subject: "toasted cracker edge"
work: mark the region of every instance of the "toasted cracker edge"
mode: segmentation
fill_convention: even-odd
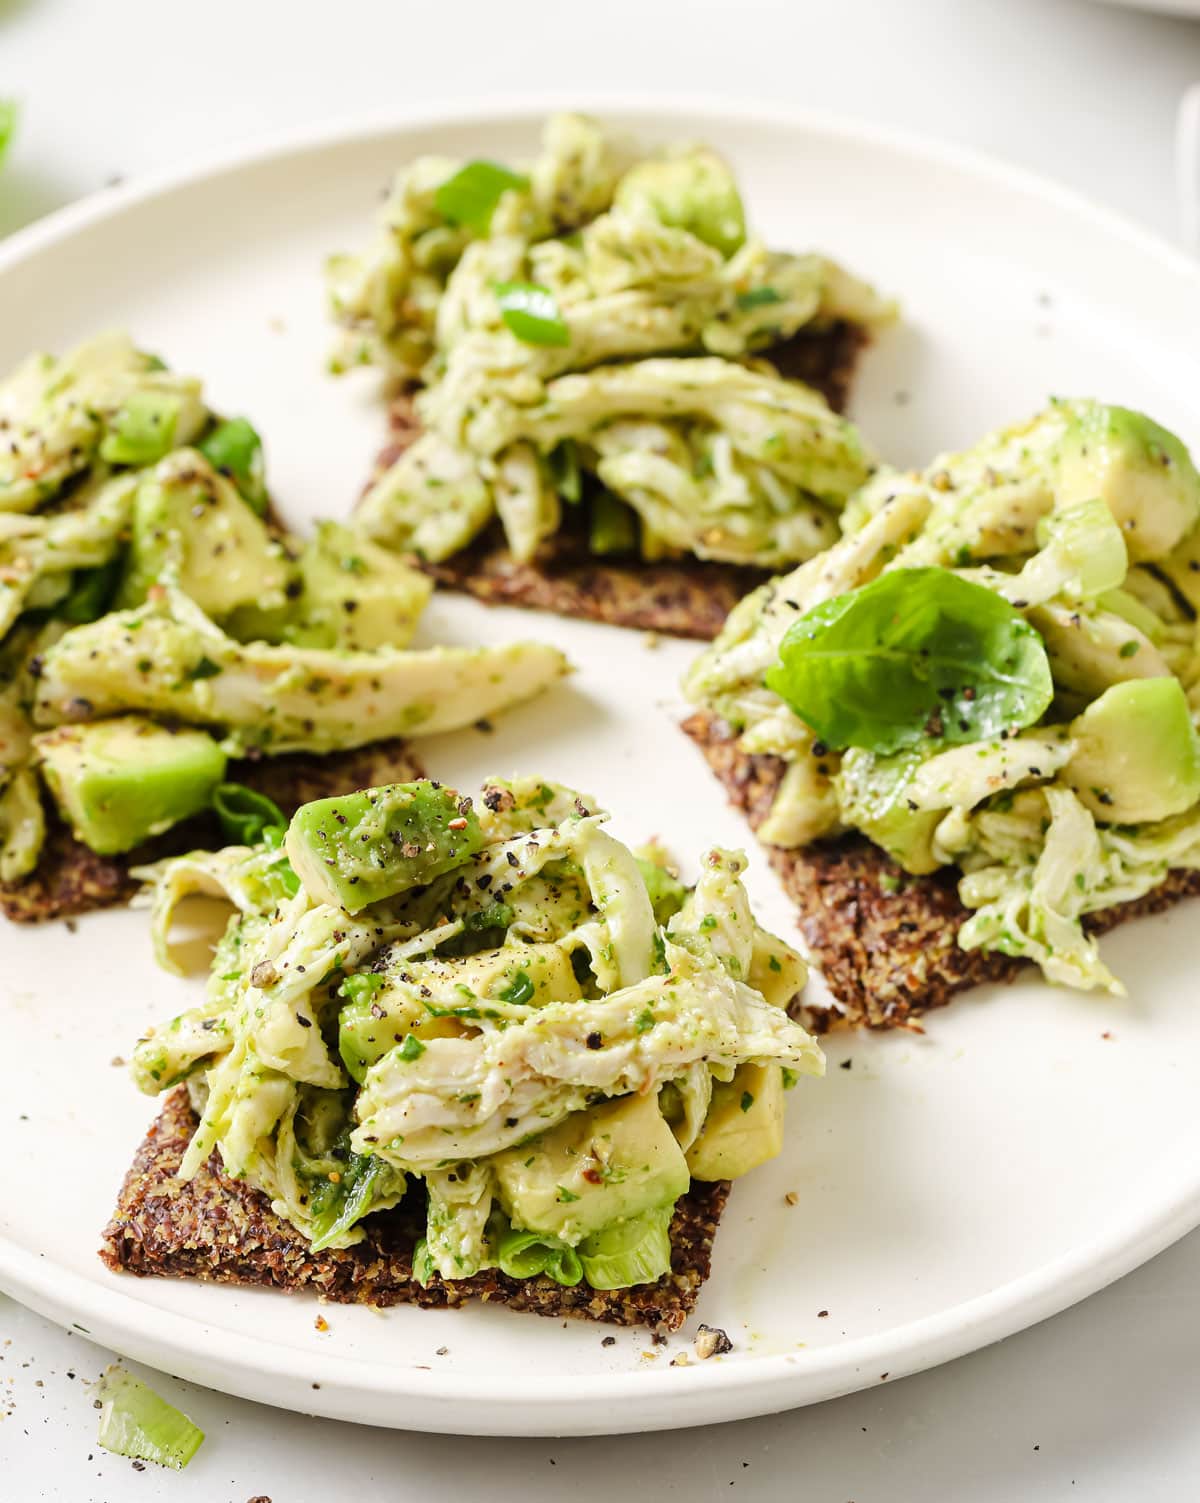
[[[798,910],[803,937],[837,1004],[835,1008],[802,1003],[801,1017],[817,1033],[843,1023],[881,1028],[915,1025],[921,1014],[946,1004],[958,993],[988,981],[1011,981],[1028,963],[993,952],[963,950],[957,943],[958,930],[970,914],[957,896],[958,870],[952,867],[926,877],[912,877],[867,838],[854,834],[791,851],[763,844],[770,862]],[[683,731],[696,742],[730,799],[756,830],[769,811],[786,765],[779,757],[743,753],[731,728],[707,712],[696,712],[683,723]],[[1130,919],[1166,909],[1186,897],[1200,894],[1200,871],[1172,871],[1161,885],[1143,898],[1088,915],[1084,925],[1093,933],[1102,933]]]
[[[570,1317],[674,1331],[684,1324],[709,1273],[712,1243],[729,1192],[728,1182],[696,1183],[678,1204],[671,1230],[673,1272],[653,1285],[599,1292],[584,1284],[568,1289],[544,1277],[516,1281],[492,1269],[458,1282],[434,1278],[424,1288],[412,1278],[412,1250],[421,1232],[420,1217],[402,1207],[366,1219],[367,1237],[356,1247],[312,1253],[303,1236],[271,1210],[267,1196],[225,1174],[215,1154],[190,1182],[174,1178],[197,1122],[182,1085],[169,1093],[126,1175],[112,1220],[104,1230],[100,1256],[110,1269],[145,1276],[169,1276],[292,1292],[310,1291],[332,1301],[385,1307],[406,1302],[424,1307],[459,1306],[474,1298],[549,1317]]]

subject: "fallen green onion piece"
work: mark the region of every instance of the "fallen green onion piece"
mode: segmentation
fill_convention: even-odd
[[[212,807],[220,822],[223,834],[230,843],[249,846],[261,844],[268,829],[282,830],[286,829],[287,819],[277,805],[269,798],[240,783],[224,782],[218,785],[212,798]]]
[[[494,290],[500,307],[502,320],[512,333],[523,342],[539,346],[567,346],[571,339],[553,293],[547,288],[538,284],[519,282],[496,283]]]
[[[498,164],[483,160],[477,160],[469,163],[440,185],[435,194],[435,205],[439,213],[451,223],[465,227],[481,237],[487,235],[496,206],[505,191],[529,187],[528,179]]]
[[[670,1226],[674,1207],[669,1205],[651,1210],[604,1228],[590,1235],[579,1246],[578,1253],[584,1275],[592,1288],[600,1290],[622,1288],[655,1282],[671,1270]]]
[[[101,1405],[98,1443],[116,1454],[180,1470],[190,1461],[204,1440],[204,1434],[189,1418],[120,1366],[112,1365],[102,1375],[98,1390]]]
[[[17,120],[17,108],[15,102],[10,100],[0,99],[0,160],[2,160],[14,134]]]

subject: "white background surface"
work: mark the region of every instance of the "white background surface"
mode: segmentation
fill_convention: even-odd
[[[706,91],[850,112],[982,147],[1063,179],[1167,235],[1173,232],[1171,137],[1178,94],[1200,74],[1200,27],[1058,0],[841,0],[841,4],[625,0],[598,5],[327,3],[209,0],[201,11],[142,0],[0,0],[0,93],[21,95],[26,109],[18,149],[0,187],[0,232],[105,183],[291,125],[447,95],[528,88]],[[943,1370],[802,1413],[668,1438],[567,1442],[451,1441],[361,1430],[290,1417],[156,1380],[211,1436],[183,1477],[141,1472],[95,1448],[89,1381],[110,1358],[0,1300],[0,1419],[1,1494],[16,1498],[274,1500],[476,1497],[609,1499],[615,1475],[666,1496],[803,1497],[839,1503],[906,1503],[929,1499],[1173,1499],[1195,1495],[1200,1463],[1194,1418],[1200,1380],[1196,1336],[1200,1237],[1194,1237],[1112,1290],[1033,1332]]]

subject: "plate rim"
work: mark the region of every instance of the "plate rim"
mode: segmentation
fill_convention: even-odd
[[[303,1410],[380,1424],[378,1415],[357,1416],[333,1396],[390,1396],[422,1405],[421,1428],[454,1433],[529,1435],[604,1433],[684,1426],[774,1412],[910,1374],[974,1351],[1069,1307],[1140,1265],[1200,1223],[1200,1170],[1189,1188],[1171,1187],[1152,1196],[1132,1229],[1128,1220],[989,1292],[877,1334],[793,1353],[771,1353],[727,1363],[537,1378],[525,1376],[518,1394],[451,1370],[427,1372],[324,1351],[309,1356],[286,1344],[223,1329],[219,1367],[206,1365],[203,1317],[164,1310],[100,1280],[46,1262],[0,1232],[0,1288],[55,1320],[75,1314],[92,1322],[87,1334],[139,1359],[244,1397],[296,1408],[301,1388],[320,1378],[323,1401],[303,1400]],[[141,205],[235,173],[333,147],[367,144],[391,133],[494,121],[534,121],[558,109],[658,119],[665,127],[681,117],[701,117],[716,138],[724,126],[776,126],[951,168],[1080,218],[1200,287],[1200,264],[1166,239],[1053,179],[970,148],[839,114],[680,93],[590,91],[584,96],[557,91],[536,96],[503,92],[377,111],[276,132],[160,169],[113,188],[104,188],[29,225],[0,243],[0,277],[46,250]],[[580,1422],[580,1410],[602,1405],[604,1423]],[[279,1385],[275,1399],[262,1381]]]

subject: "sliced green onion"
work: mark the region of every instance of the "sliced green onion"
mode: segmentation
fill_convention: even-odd
[[[569,344],[570,336],[553,293],[547,288],[538,284],[519,282],[497,283],[494,288],[504,323],[515,336],[526,343],[539,346],[565,346]]]
[[[94,569],[75,571],[70,592],[54,613],[57,617],[72,624],[86,624],[97,620],[108,612],[119,582],[123,567],[122,560],[116,559]]]
[[[204,1433],[185,1415],[121,1367],[113,1365],[103,1373],[98,1389],[101,1406],[98,1442],[104,1448],[120,1455],[180,1470],[190,1461],[205,1438]]]
[[[497,1266],[509,1277],[524,1279],[544,1275],[567,1288],[577,1285],[584,1275],[577,1251],[550,1234],[538,1233],[511,1227],[501,1212],[496,1211],[489,1220],[488,1233]]]
[[[782,302],[784,297],[774,288],[767,286],[747,290],[738,294],[736,300],[738,308],[742,310],[750,310],[757,307],[775,304]]]
[[[487,236],[495,209],[505,191],[528,188],[530,180],[498,164],[483,159],[468,163],[441,185],[435,192],[435,205],[439,213],[452,224],[463,226],[479,236]]]
[[[671,1249],[669,1232],[674,1206],[668,1205],[616,1223],[591,1235],[580,1244],[579,1257],[584,1275],[591,1287],[598,1290],[615,1289],[656,1282],[671,1269]]]
[[[426,1238],[421,1237],[414,1246],[412,1257],[412,1277],[422,1287],[426,1287],[433,1278],[435,1271]]]
[[[227,474],[248,505],[260,516],[266,513],[268,505],[263,448],[260,436],[247,419],[239,417],[219,422],[197,446],[215,468]]]
[[[554,447],[547,456],[547,463],[552,483],[559,496],[569,504],[578,504],[582,497],[582,477],[578,455],[578,447],[574,440],[567,438]]]
[[[172,450],[182,404],[180,397],[165,392],[142,391],[133,393],[114,415],[100,447],[100,457],[111,464],[144,466],[155,463]]]
[[[601,555],[636,552],[638,537],[637,517],[632,509],[608,491],[598,490],[592,499],[589,535],[590,552]]]
[[[222,782],[216,788],[212,801],[212,806],[219,819],[225,837],[232,844],[251,846],[262,843],[267,829],[285,830],[288,822],[279,807],[269,798],[244,785],[234,782]]]

